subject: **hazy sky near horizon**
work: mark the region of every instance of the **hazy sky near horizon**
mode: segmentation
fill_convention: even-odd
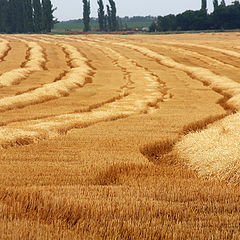
[[[201,4],[201,0],[181,0],[183,1],[175,0],[115,0],[117,7],[117,15],[121,17],[126,16],[145,16],[149,15],[156,16],[162,15],[163,16],[171,13],[175,14],[180,13],[186,10],[196,10],[200,8]],[[54,16],[58,18],[60,21],[73,19],[77,19],[82,18],[82,0],[52,0],[52,4],[58,9],[54,12]],[[97,0],[90,0],[91,4],[91,17],[97,17],[97,8],[98,10]],[[208,4],[208,10],[212,11],[213,7],[212,0],[207,0]],[[230,4],[233,0],[225,0],[226,4]],[[109,0],[103,0],[106,5]]]

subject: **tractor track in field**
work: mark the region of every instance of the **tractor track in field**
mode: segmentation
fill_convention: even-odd
[[[31,47],[26,44],[27,43],[24,43],[27,49],[26,51],[24,63],[23,61],[20,66],[21,68],[25,68],[26,64],[30,61],[31,52],[30,54],[31,51]]]

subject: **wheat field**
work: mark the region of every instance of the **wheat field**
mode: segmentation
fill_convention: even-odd
[[[240,73],[240,33],[210,33],[206,34],[159,35],[83,35],[79,36],[37,35],[0,35],[0,220],[0,239],[33,240],[44,239],[139,239],[239,239],[240,205]]]

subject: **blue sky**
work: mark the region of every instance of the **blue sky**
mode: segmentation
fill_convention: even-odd
[[[176,14],[190,9],[195,10],[199,9],[201,4],[201,0],[140,0],[115,0],[117,7],[118,12],[117,15],[122,17],[123,16],[140,16],[153,15],[151,16],[166,15],[172,13]],[[76,19],[82,18],[82,0],[52,0],[54,7],[58,7],[54,14],[59,20],[63,20]],[[92,16],[95,17],[97,16],[97,0],[91,0],[91,8]],[[208,9],[212,12],[212,0],[208,0]],[[225,0],[227,4],[231,4],[232,0]],[[105,4],[107,4],[109,0],[104,0]]]

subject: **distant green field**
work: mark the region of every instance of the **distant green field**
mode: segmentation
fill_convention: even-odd
[[[61,22],[54,25],[53,33],[54,32],[63,32],[67,29],[73,31],[83,31],[83,23],[69,22]],[[122,28],[136,28],[149,27],[151,24],[151,22],[124,22],[119,26]],[[98,28],[98,24],[96,23],[91,23],[91,27],[92,31],[96,31]]]

